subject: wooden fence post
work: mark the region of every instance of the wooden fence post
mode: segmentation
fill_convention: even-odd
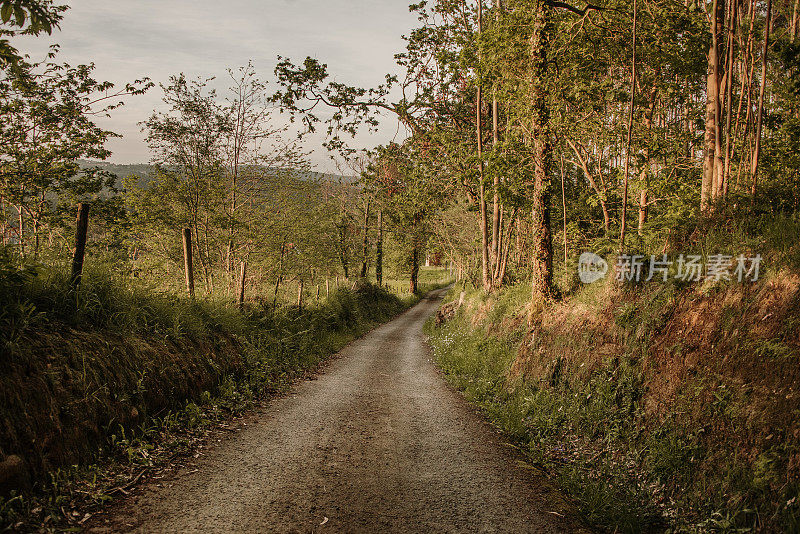
[[[191,228],[184,228],[182,232],[183,238],[183,245],[184,261],[186,284],[188,293],[191,298],[195,297],[193,272],[192,257]]]
[[[303,286],[303,281],[304,280],[300,279],[298,287],[297,305],[299,310],[302,310],[302,306]]]
[[[240,310],[243,310],[244,304],[245,285],[246,275],[246,262],[242,260],[241,264],[240,277],[240,284],[238,300],[238,306]]]
[[[75,247],[72,265],[71,283],[73,288],[77,289],[81,280],[86,246],[88,223],[88,217],[90,205],[87,203],[79,203],[76,224]]]
[[[327,277],[326,280],[325,284],[326,290],[326,299],[329,298],[330,294],[329,285],[329,280]]]

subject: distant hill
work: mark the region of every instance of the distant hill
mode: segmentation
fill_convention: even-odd
[[[121,189],[123,178],[134,175],[138,177],[137,183],[141,186],[145,185],[153,179],[155,165],[145,163],[129,164],[117,164],[104,161],[82,160],[77,160],[81,168],[89,168],[98,167],[117,176],[116,187]],[[305,171],[298,171],[298,176],[302,179],[335,182],[342,180],[346,182],[353,181],[353,178],[330,173],[309,172]]]

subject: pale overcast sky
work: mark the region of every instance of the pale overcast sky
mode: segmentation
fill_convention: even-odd
[[[299,63],[308,55],[328,64],[329,71],[338,81],[368,87],[382,83],[386,72],[396,72],[393,55],[403,49],[402,35],[408,34],[418,21],[408,10],[408,0],[66,0],[70,5],[60,29],[51,36],[25,37],[14,40],[20,51],[31,54],[32,59],[40,59],[50,42],[61,44],[60,61],[76,64],[94,62],[96,79],[111,81],[119,85],[148,75],[156,83],[166,81],[170,75],[182,72],[191,78],[217,76],[221,88],[227,87],[226,67],[236,68],[252,60],[260,76],[271,83],[277,55],[288,57]],[[156,87],[143,96],[129,97],[125,106],[113,112],[111,118],[98,120],[101,126],[123,135],[123,139],[113,139],[108,146],[114,152],[109,161],[117,163],[139,163],[149,161],[150,155],[137,123],[146,119],[154,109],[162,108],[160,88]],[[361,135],[353,145],[360,147],[371,147],[406,135],[393,116],[385,116],[378,135]],[[309,141],[307,148],[315,150],[310,159],[323,171],[335,170],[318,138]]]

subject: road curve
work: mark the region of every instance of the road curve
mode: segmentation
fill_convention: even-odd
[[[526,466],[517,452],[503,443],[499,435],[437,374],[424,340],[422,324],[436,309],[443,290],[431,294],[413,308],[346,347],[318,378],[300,383],[291,395],[276,400],[257,414],[258,421],[210,449],[191,466],[160,487],[149,485],[137,499],[111,514],[114,530],[157,532],[574,532],[582,529],[567,504],[538,471]]]

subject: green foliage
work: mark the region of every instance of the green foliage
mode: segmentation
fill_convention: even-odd
[[[91,481],[93,461],[130,470],[150,467],[156,449],[172,446],[174,454],[188,449],[187,436],[251,406],[257,400],[284,390],[298,377],[377,324],[386,321],[419,299],[415,294],[402,299],[371,284],[335,289],[328,299],[302,308],[251,304],[241,311],[229,302],[182,298],[158,293],[144,283],[115,273],[109,266],[94,265],[85,272],[78,292],[73,291],[67,277],[47,265],[19,265],[7,257],[0,268],[0,355],[5,371],[0,380],[0,390],[14,393],[2,397],[0,409],[5,416],[0,427],[0,454],[22,453],[38,480],[34,494],[0,501],[0,529],[22,519],[36,522],[50,514],[58,518],[76,486],[83,488]],[[110,487],[99,485],[88,490],[96,504],[107,499]],[[36,445],[58,434],[59,447],[43,448]],[[438,272],[425,271],[427,282],[439,281]]]
[[[51,34],[54,28],[57,28],[68,6],[57,5],[51,0],[1,0],[0,5],[0,68],[13,67],[23,63],[23,59],[7,37],[12,37],[16,35],[38,35],[43,32]]]
[[[561,485],[577,499],[582,511],[591,523],[624,532],[640,532],[660,523],[659,514],[649,503],[645,481],[638,479],[636,457],[616,457],[610,446],[618,440],[625,440],[631,430],[630,417],[636,410],[641,384],[632,367],[624,365],[598,374],[585,386],[571,382],[556,360],[546,384],[522,383],[508,380],[509,369],[516,356],[516,344],[486,334],[480,327],[472,332],[466,324],[469,318],[465,316],[446,324],[440,331],[429,330],[433,335],[431,342],[437,362],[452,383],[481,408],[487,416],[507,434],[518,442],[534,461],[554,471]]]
[[[545,310],[562,316],[567,308],[591,321],[609,314],[615,325],[609,333],[591,328],[566,334],[559,326],[536,327],[530,333],[524,313],[529,286],[520,283],[489,297],[478,291],[467,292],[465,303],[454,318],[439,328],[426,324],[437,363],[452,383],[535,461],[546,468],[566,491],[575,498],[588,522],[618,532],[662,531],[681,532],[782,530],[791,531],[797,523],[797,484],[786,477],[797,448],[795,438],[776,439],[777,427],[760,434],[768,442],[755,454],[747,452],[759,430],[746,421],[765,403],[784,411],[780,417],[793,417],[794,410],[756,384],[703,372],[679,378],[666,366],[671,361],[681,362],[694,347],[692,338],[665,350],[663,332],[685,327],[684,318],[673,320],[676,307],[692,290],[675,284],[633,287],[609,300],[607,289],[597,284],[582,287],[568,302]],[[796,344],[779,331],[772,337],[760,337],[736,324],[740,337],[731,342],[744,358],[732,364],[735,350],[726,351],[725,364],[750,366],[759,361],[779,371],[796,355]],[[650,388],[658,388],[659,373],[669,373],[669,382],[677,381],[677,401],[660,399],[646,409],[644,402]],[[720,333],[729,335],[729,322],[742,323],[742,302],[731,312],[720,314]],[[597,354],[611,342],[615,352],[600,359]],[[724,237],[707,236],[722,246]],[[458,298],[458,286],[447,298]],[[786,317],[793,322],[796,308]],[[667,356],[652,353],[667,350]]]
[[[9,210],[16,211],[14,235],[22,257],[29,251],[39,255],[44,232],[62,232],[66,221],[74,216],[72,209],[77,201],[96,200],[113,184],[113,178],[99,168],[80,168],[76,159],[83,157],[103,159],[111,155],[104,143],[116,134],[98,127],[94,121],[94,114],[105,114],[120,106],[122,102],[106,103],[109,99],[144,93],[152,84],[147,79],[137,80],[116,91],[111,82],[98,82],[93,77],[94,65],[71,66],[50,62],[55,56],[54,50],[45,62],[31,64],[23,61],[5,67],[0,85],[0,208],[3,219],[3,244],[7,239]]]

